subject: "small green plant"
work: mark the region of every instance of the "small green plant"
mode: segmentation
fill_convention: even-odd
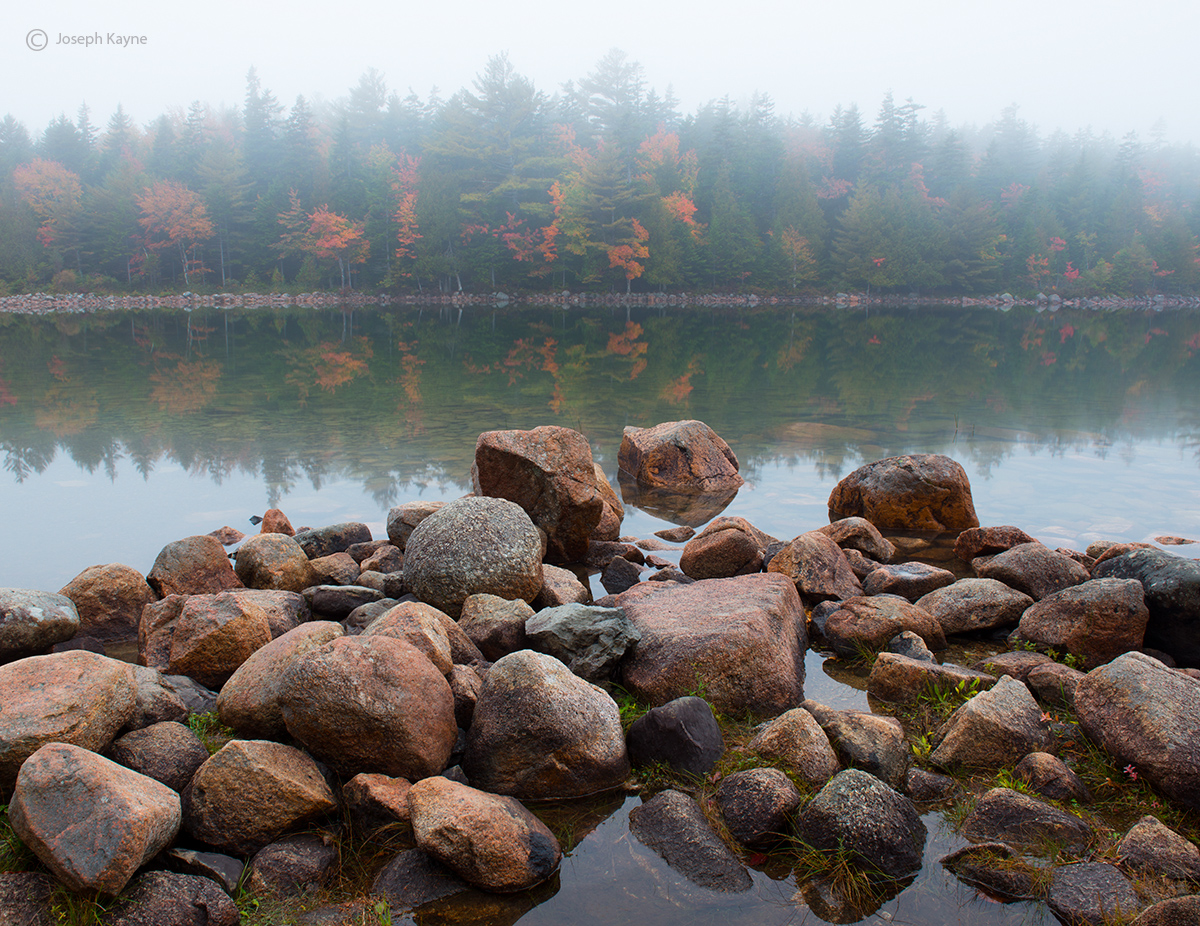
[[[915,758],[920,762],[926,762],[934,748],[934,743],[930,733],[926,732],[918,735],[910,742],[910,748]]]
[[[190,713],[186,720],[186,724],[201,741],[211,755],[218,751],[227,743],[236,736],[235,731],[221,723],[216,712]]]
[[[54,922],[60,926],[100,926],[107,921],[107,914],[115,902],[114,898],[103,899],[101,894],[76,894],[60,884],[55,888],[50,900],[50,912]]]
[[[648,711],[648,707],[643,704],[633,695],[624,688],[614,684],[612,688],[612,696],[618,707],[620,721],[623,729],[626,733],[634,722]]]

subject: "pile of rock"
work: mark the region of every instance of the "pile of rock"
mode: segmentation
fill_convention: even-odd
[[[1200,666],[1200,564],[1140,546],[1050,551],[1014,527],[979,528],[962,468],[947,458],[920,454],[880,461],[847,476],[830,497],[831,524],[781,542],[740,518],[718,517],[700,532],[661,531],[681,548],[678,565],[657,555],[669,541],[620,537],[623,506],[593,461],[586,438],[564,427],[481,434],[473,468],[475,494],[446,504],[411,503],[391,510],[384,540],[357,523],[295,531],[281,511],[268,512],[257,536],[193,536],[164,547],[147,576],[121,565],[91,567],[56,594],[0,589],[0,787],[14,831],[71,890],[129,895],[114,923],[140,923],[134,898],[173,893],[207,906],[210,923],[237,921],[228,895],[246,862],[252,888],[286,893],[325,883],[336,866],[336,850],[299,829],[344,813],[358,830],[405,833],[412,846],[381,874],[377,889],[405,907],[466,884],[494,893],[530,890],[555,874],[562,853],[556,838],[520,801],[575,798],[623,786],[632,766],[662,762],[691,775],[710,775],[725,748],[713,712],[769,717],[747,748],[761,763],[720,780],[714,805],[734,841],[755,852],[789,835],[819,850],[837,848],[884,880],[903,881],[919,869],[926,835],[916,805],[945,794],[951,780],[911,766],[909,744],[898,720],[804,700],[804,660],[811,631],[836,653],[874,658],[868,691],[895,702],[941,691],[975,692],[941,730],[929,758],[941,770],[1016,768],[1051,799],[1085,799],[1086,791],[1055,756],[1046,705],[1070,704],[1087,736],[1173,801],[1200,809],[1200,673],[1170,665]],[[623,474],[677,512],[695,513],[740,484],[734,452],[699,421],[627,430],[620,457]],[[693,798],[671,790],[646,801],[629,819],[635,837],[696,884],[718,891],[748,890],[751,876]],[[981,802],[964,832],[974,842],[1002,842],[1010,856],[1031,831],[1084,847],[1093,837],[1044,802],[1002,794]],[[1070,652],[1086,673],[1020,649],[969,669],[936,662],[949,636],[1000,632],[1029,647]],[[881,530],[956,534],[952,569],[902,559],[913,541]],[[212,709],[236,736],[211,756],[182,720]],[[615,681],[652,709],[626,733],[608,686]],[[976,853],[954,864],[980,883],[1007,867]],[[1068,910],[1079,879],[1115,876],[1075,871],[1049,903]],[[138,666],[96,652],[134,639]],[[595,603],[582,576],[599,570],[608,595]],[[45,890],[44,876],[27,872],[29,890]],[[233,564],[222,545],[240,541]],[[795,783],[818,793],[805,802]]]

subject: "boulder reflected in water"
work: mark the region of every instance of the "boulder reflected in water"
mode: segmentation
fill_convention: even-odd
[[[705,524],[722,513],[738,494],[738,487],[714,492],[683,491],[653,487],[640,483],[621,470],[618,477],[622,500],[625,505],[635,507],[668,522],[695,528]]]

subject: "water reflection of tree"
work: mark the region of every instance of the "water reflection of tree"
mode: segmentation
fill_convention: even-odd
[[[589,434],[597,459],[612,460],[624,426],[695,416],[735,439],[745,474],[771,463],[809,463],[822,479],[837,478],[869,459],[904,452],[948,452],[986,474],[1017,450],[1104,455],[1127,439],[1159,435],[1182,441],[1199,456],[1200,316],[1177,313],[1147,319],[1142,315],[931,310],[860,311],[768,310],[728,312],[688,309],[628,316],[624,310],[565,313],[515,309],[503,312],[388,310],[357,313],[350,331],[341,312],[297,311],[225,313],[217,339],[214,320],[160,312],[3,320],[0,359],[8,401],[0,407],[5,466],[18,482],[46,468],[60,446],[82,467],[114,473],[125,455],[146,478],[162,458],[221,482],[237,471],[262,476],[274,504],[305,482],[317,488],[334,478],[355,480],[383,507],[423,490],[467,489],[475,435],[481,430],[561,422]],[[1180,434],[1163,424],[1184,418]]]

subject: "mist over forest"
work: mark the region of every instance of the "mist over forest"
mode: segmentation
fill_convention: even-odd
[[[106,117],[82,106],[37,131],[8,116],[0,121],[0,295],[30,292],[302,291],[352,289],[403,292],[756,292],[783,295],[856,291],[960,295],[1057,293],[1063,296],[1195,294],[1200,283],[1200,151],[1168,142],[1163,135],[1040,134],[1013,104],[984,126],[956,126],[915,100],[884,97],[875,113],[839,105],[827,119],[777,116],[770,96],[717,100],[684,114],[672,93],[648,86],[640,64],[614,49],[585,75],[547,94],[499,55],[487,61],[470,87],[425,97],[391,88],[373,67],[336,102],[280,101],[252,68],[241,107],[216,109],[196,100],[137,126],[121,107]]]

